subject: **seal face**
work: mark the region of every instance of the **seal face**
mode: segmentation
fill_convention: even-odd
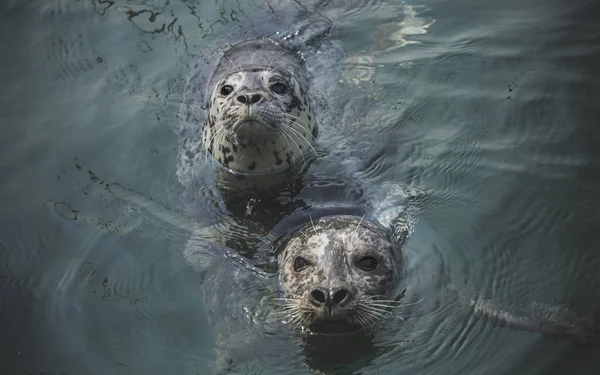
[[[284,310],[288,316],[289,323],[297,328],[308,329],[314,332],[345,332],[361,328],[371,328],[384,316],[387,309],[396,306],[398,301],[390,299],[395,289],[401,268],[401,260],[399,254],[395,254],[394,247],[385,230],[356,216],[337,215],[323,217],[307,225],[293,235],[285,245],[278,259],[281,284],[286,295]]]
[[[303,62],[294,51],[271,40],[265,39],[241,42],[228,50],[221,58],[211,77],[208,88],[208,116],[203,129],[203,140],[204,148],[225,167],[234,172],[249,173],[264,173],[275,172],[287,169],[304,157],[307,152],[313,152],[317,133],[316,119],[308,95],[308,78]]]

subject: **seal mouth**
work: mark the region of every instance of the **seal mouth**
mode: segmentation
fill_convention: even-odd
[[[311,325],[311,329],[319,332],[324,331],[341,331],[354,330],[353,326],[349,317],[349,311],[344,308],[329,308],[319,309],[315,312],[313,323]]]
[[[256,119],[244,119],[232,126],[231,131],[235,133],[236,132],[238,132],[243,129],[245,130],[249,128],[263,127],[267,127],[267,125],[260,121]]]
[[[360,328],[352,324],[347,320],[320,320],[310,325],[310,330],[312,333],[323,334],[346,334],[356,332],[360,330]]]
[[[235,135],[244,135],[251,136],[254,134],[271,134],[276,133],[276,129],[271,125],[264,122],[256,118],[244,118],[235,124],[230,128],[230,132]]]

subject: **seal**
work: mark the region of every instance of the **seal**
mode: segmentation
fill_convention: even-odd
[[[401,254],[396,252],[388,232],[377,224],[365,221],[363,217],[347,215],[324,216],[295,232],[283,247],[279,256],[279,275],[282,288],[286,296],[282,300],[285,304],[286,319],[292,326],[317,332],[352,331],[356,328],[371,328],[385,315],[380,312],[398,304],[396,291],[397,281],[402,275],[402,263]]]
[[[281,298],[286,323],[294,328],[315,333],[350,332],[359,329],[369,331],[375,328],[399,306],[419,305],[422,300],[428,296],[408,278],[406,266],[410,260],[403,248],[411,230],[410,218],[402,213],[393,222],[389,231],[379,224],[354,215],[332,215],[319,218],[294,231],[278,252],[279,281],[285,297]],[[552,337],[572,337],[583,343],[595,342],[600,337],[600,320],[579,317],[564,308],[533,302],[529,306],[509,309],[488,300],[473,299],[473,294],[452,282],[451,278],[443,271],[436,277],[445,284],[450,296],[475,313],[493,319],[500,324],[516,329],[541,332]],[[407,304],[404,299],[407,294],[406,286],[416,291],[417,300]]]
[[[205,149],[227,169],[240,173],[264,173],[277,172],[290,167],[298,160],[303,159],[306,152],[313,150],[318,131],[316,119],[311,100],[308,96],[309,88],[308,74],[302,60],[293,50],[272,39],[244,41],[235,45],[225,52],[217,65],[208,85],[208,117],[203,130],[203,144]]]
[[[287,18],[294,7],[301,8],[298,14],[291,13],[291,22],[283,26],[267,22],[249,36],[246,30],[239,30],[214,41],[204,48],[185,86],[179,112],[179,142],[177,166],[177,176],[182,187],[181,198],[193,218],[202,223],[221,218],[208,216],[206,209],[212,210],[213,197],[219,196],[232,216],[245,218],[259,201],[251,191],[285,190],[294,197],[293,188],[322,152],[317,144],[322,129],[331,129],[340,122],[341,111],[339,86],[340,63],[345,53],[340,40],[332,34],[333,22],[319,12],[306,10],[301,4],[286,4],[280,11]],[[271,215],[267,222],[276,222],[281,215]],[[273,15],[270,3],[266,16],[269,20]]]
[[[382,355],[373,342],[382,335],[394,337],[393,342],[431,339],[422,337],[424,331],[432,329],[432,313],[442,307],[453,315],[443,318],[458,322],[464,317],[478,316],[496,325],[524,331],[540,332],[548,337],[560,339],[571,338],[579,343],[588,344],[596,342],[600,336],[600,317],[582,316],[564,306],[535,302],[517,306],[507,306],[484,298],[461,283],[455,283],[438,257],[416,252],[407,246],[412,227],[411,214],[404,211],[386,227],[370,216],[328,214],[286,226],[287,230],[271,239],[271,254],[276,260],[276,266],[266,270],[259,268],[248,259],[210,240],[208,234],[198,232],[189,241],[185,253],[186,259],[202,273],[206,305],[217,340],[217,368],[226,372],[253,358],[262,366],[279,366],[283,358],[298,358],[298,351],[313,370],[326,373],[356,357],[365,359],[347,368],[344,373],[353,373],[370,361]],[[337,347],[345,348],[338,361],[333,359]],[[294,213],[283,221],[294,218]],[[273,231],[282,230],[276,225]]]

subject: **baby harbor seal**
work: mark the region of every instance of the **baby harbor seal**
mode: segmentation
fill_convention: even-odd
[[[245,41],[234,46],[226,52],[219,62],[209,83],[209,99],[208,118],[203,131],[203,144],[207,151],[228,169],[238,172],[249,173],[261,173],[278,171],[288,168],[314,145],[318,131],[310,100],[307,95],[308,87],[308,76],[302,60],[290,49],[272,40],[266,39]]]
[[[298,161],[304,159],[307,152],[313,152],[318,130],[312,99],[309,94],[309,78],[304,62],[299,54],[290,46],[274,39],[257,39],[244,41],[233,46],[222,55],[208,82],[206,106],[207,116],[202,129],[202,148],[229,171],[246,174],[261,174],[281,171],[289,168]],[[196,153],[189,150],[183,156],[191,160],[195,157]]]

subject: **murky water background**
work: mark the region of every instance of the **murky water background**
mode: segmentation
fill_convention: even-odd
[[[0,219],[0,341],[2,374],[204,374],[210,371],[214,357],[214,341],[202,297],[201,278],[181,255],[190,231],[176,173],[178,111],[186,81],[196,60],[213,41],[250,22],[259,1],[189,1],[13,0],[0,4],[1,91],[0,136],[1,205],[4,213]],[[599,310],[600,256],[597,249],[599,182],[597,119],[600,30],[594,18],[599,9],[592,1],[431,1],[419,3],[365,1],[343,14],[344,88],[361,94],[345,103],[346,119],[361,124],[340,135],[322,130],[324,141],[347,140],[339,153],[330,156],[365,182],[383,216],[399,207],[408,192],[419,192],[419,214],[415,232],[408,245],[416,252],[436,252],[454,277],[499,304],[516,307],[532,300],[569,306],[585,315]],[[568,340],[552,342],[539,334],[513,331],[482,320],[451,316],[451,310],[440,309],[427,318],[431,329],[414,342],[387,341],[398,349],[362,364],[362,373],[415,374],[593,374],[599,369],[598,346],[581,347]],[[271,368],[248,369],[247,373],[298,373],[299,357]]]

